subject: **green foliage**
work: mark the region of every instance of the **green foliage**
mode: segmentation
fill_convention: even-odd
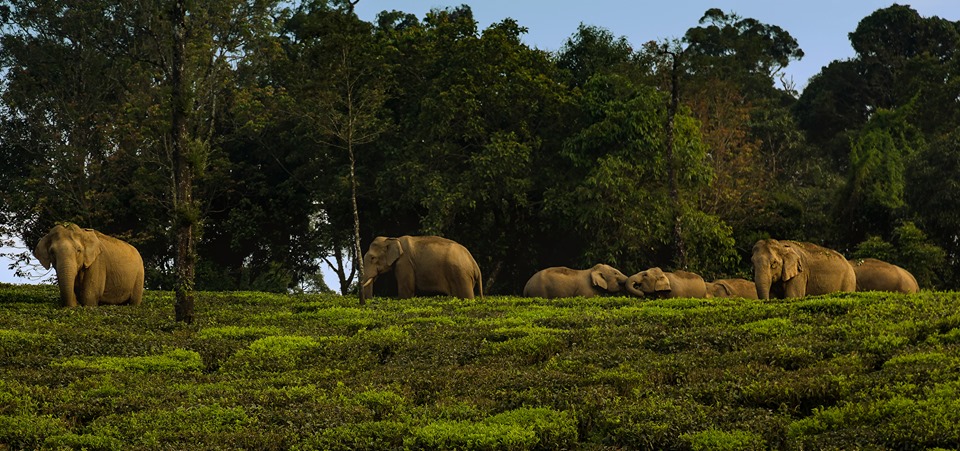
[[[288,371],[297,368],[304,354],[322,345],[318,340],[312,337],[300,336],[268,336],[255,341],[246,349],[239,351],[224,363],[223,369],[227,371],[258,372],[265,372]]]
[[[281,335],[281,330],[276,327],[234,326],[229,326],[205,328],[198,333],[198,338],[224,338],[233,339],[256,338],[272,335]]]
[[[118,372],[191,372],[203,369],[202,359],[197,352],[181,349],[173,349],[159,355],[135,357],[120,357],[106,356],[89,359],[83,358],[72,358],[53,364],[66,371],[87,369]]]
[[[921,288],[936,288],[941,274],[945,273],[946,252],[940,247],[932,243],[925,234],[912,222],[906,221],[893,230],[891,242],[883,240],[880,236],[871,236],[859,244],[853,254],[853,258],[875,258],[896,264],[908,270],[916,279]]]
[[[766,449],[764,440],[758,435],[748,431],[735,430],[733,431],[724,431],[712,429],[695,433],[684,434],[683,438],[689,441],[691,449],[696,451],[705,450],[757,450]]]
[[[189,327],[171,321],[172,293],[148,292],[143,306],[67,310],[50,303],[17,302],[17,292],[29,298],[37,294],[18,287],[0,290],[0,330],[8,357],[0,362],[0,442],[13,448],[71,447],[105,449],[150,448],[337,449],[572,449],[609,447],[639,449],[771,449],[880,447],[895,448],[950,447],[957,439],[956,412],[960,398],[960,296],[930,290],[912,296],[887,293],[850,293],[793,300],[667,299],[649,300],[621,297],[542,299],[489,296],[472,302],[446,297],[400,300],[376,298],[363,308],[355,308],[356,298],[327,295],[281,295],[266,293],[199,293],[198,307],[205,323]]]
[[[0,415],[0,443],[21,449],[31,448],[35,449],[40,447],[48,437],[54,437],[67,433],[68,429],[66,424],[59,418],[52,415],[15,415],[11,416],[5,415]]]

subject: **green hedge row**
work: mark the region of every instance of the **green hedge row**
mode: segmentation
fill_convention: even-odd
[[[361,307],[355,299],[331,295],[280,295],[257,293],[197,293],[197,321],[190,326],[174,322],[172,294],[148,291],[143,306],[58,309],[56,287],[0,286],[0,449],[487,449],[885,449],[960,448],[960,294],[937,292],[907,295],[860,293],[777,301],[714,299],[643,300],[620,297],[552,300],[506,297],[466,300],[448,298],[376,299]]]

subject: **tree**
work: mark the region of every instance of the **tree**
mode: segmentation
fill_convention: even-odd
[[[690,67],[700,79],[735,80],[740,85],[748,99],[775,98],[780,95],[774,90],[774,82],[779,78],[784,88],[789,91],[791,83],[782,79],[783,71],[791,60],[800,60],[804,55],[797,42],[790,34],[778,26],[765,24],[751,18],[745,18],[733,13],[728,14],[717,8],[706,10],[700,21],[701,26],[688,29],[684,37],[687,56],[690,60]]]
[[[675,246],[676,224],[680,222],[683,241],[710,242],[717,228],[682,228],[696,222],[703,224],[711,221],[697,218],[695,195],[710,179],[711,174],[705,160],[705,149],[699,139],[698,125],[683,108],[675,116],[673,164],[675,169],[677,196],[671,194],[672,179],[666,146],[667,96],[653,87],[633,83],[623,76],[596,74],[583,87],[580,109],[586,113],[582,127],[569,137],[560,156],[572,164],[565,181],[547,193],[548,208],[567,223],[569,228],[581,231],[580,240],[584,243],[583,262],[607,262],[615,266],[639,268],[644,266],[682,264]],[[698,268],[706,262],[698,256],[690,256],[690,267]],[[727,265],[726,257],[732,249],[728,248],[716,257]]]
[[[851,141],[850,166],[847,182],[841,195],[837,210],[846,230],[848,242],[860,242],[867,235],[887,235],[896,221],[904,212],[905,203],[906,163],[917,149],[923,147],[922,137],[916,129],[906,122],[904,110],[896,112],[880,110],[873,117],[857,138]]]
[[[485,292],[518,291],[537,265],[536,257],[517,259],[517,254],[536,255],[541,246],[557,247],[541,235],[540,184],[555,183],[545,178],[552,173],[551,158],[563,135],[557,131],[567,126],[560,112],[567,95],[548,53],[526,47],[520,40],[525,30],[509,19],[479,32],[469,7],[431,11],[421,23],[399,14],[381,15],[376,35],[388,64],[401,69],[394,71],[387,104],[396,126],[379,139],[374,152],[360,157],[361,165],[373,179],[368,191],[361,190],[361,211],[367,211],[368,235],[439,234],[458,241],[472,251],[485,276]]]
[[[918,227],[928,234],[934,243],[943,248],[946,253],[946,262],[942,276],[945,286],[956,286],[960,275],[960,206],[960,128],[953,133],[943,136],[931,142],[911,159],[908,165],[905,195],[910,211],[915,216]]]
[[[852,258],[875,258],[899,265],[912,273],[922,288],[936,288],[946,263],[946,252],[940,247],[930,242],[926,234],[922,231],[911,221],[905,221],[893,230],[890,242],[877,235],[871,235],[865,240],[858,244]]]
[[[882,109],[891,110],[911,104],[909,121],[925,133],[950,133],[960,117],[953,100],[960,92],[960,80],[956,77],[960,44],[960,25],[937,17],[923,18],[909,6],[894,5],[878,10],[861,20],[849,37],[856,54],[852,60],[833,62],[813,78],[797,104],[798,121],[813,143],[824,147],[827,153],[839,164],[845,166],[850,135],[865,125],[876,112]]]
[[[558,53],[556,63],[560,69],[569,72],[572,79],[571,85],[575,87],[582,87],[590,77],[598,73],[619,72],[632,62],[633,50],[625,37],[616,37],[608,30],[594,26],[589,26],[581,24],[578,28],[577,32],[568,39]]]
[[[103,2],[86,2],[68,5],[54,2],[17,2],[10,2],[2,20],[5,24],[0,51],[0,73],[6,74],[0,111],[2,121],[0,147],[5,165],[2,175],[4,185],[15,189],[3,190],[2,205],[5,232],[14,233],[27,243],[35,243],[56,221],[71,221],[125,238],[145,251],[162,250],[164,238],[141,224],[155,224],[155,211],[143,204],[141,191],[161,187],[162,178],[141,171],[140,129],[130,126],[130,110],[126,108],[143,81],[136,61],[123,57],[132,38],[120,19],[125,10],[119,7],[111,8]]]
[[[328,35],[321,43],[327,45],[332,45],[323,41],[333,41],[334,50],[328,65],[321,65],[318,69],[326,71],[331,79],[329,87],[320,93],[322,118],[312,118],[330,145],[345,152],[349,160],[350,205],[353,225],[352,267],[357,270],[358,280],[364,280],[363,267],[359,259],[362,254],[360,221],[358,203],[357,148],[375,141],[389,126],[381,117],[386,99],[386,82],[387,68],[382,64],[371,36],[369,25],[356,19],[351,9],[350,13],[342,15],[336,34]],[[364,304],[363,290],[360,290],[360,303]],[[342,290],[345,284],[341,273]]]
[[[53,220],[69,219],[121,236],[137,228],[134,244],[150,243],[147,261],[157,268],[172,258],[166,230],[179,230],[177,319],[191,321],[190,300],[180,294],[192,290],[193,245],[203,213],[194,188],[199,181],[204,199],[217,189],[203,184],[208,176],[204,171],[216,160],[214,139],[232,69],[229,59],[238,57],[252,35],[263,32],[263,18],[276,3],[240,1],[196,4],[176,0],[155,5],[132,1],[67,4],[52,2],[18,2],[11,10],[12,30],[4,35],[3,65],[17,77],[5,92],[9,123],[15,124],[7,151],[29,149],[17,160],[39,169],[45,176],[21,172],[22,199],[45,197],[59,200],[47,203],[48,212],[38,215],[13,196],[8,202],[26,241]],[[51,195],[62,192],[73,193],[67,196]]]

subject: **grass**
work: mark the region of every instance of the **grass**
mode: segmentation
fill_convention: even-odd
[[[259,293],[197,293],[197,321],[189,326],[174,322],[172,294],[148,291],[143,306],[60,309],[55,286],[0,286],[0,449],[681,449],[960,449],[960,295],[949,291],[914,294],[860,293],[776,301],[696,299],[648,301],[618,297],[550,300],[506,297],[466,300],[442,297],[403,300],[378,298],[361,307],[355,298],[327,295],[279,295]]]

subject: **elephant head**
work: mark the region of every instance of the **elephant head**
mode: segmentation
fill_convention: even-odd
[[[801,256],[795,248],[787,243],[782,243],[776,240],[771,239],[758,241],[753,248],[752,262],[754,267],[754,278],[759,299],[769,299],[771,287],[774,283],[790,281],[804,270]]]
[[[103,247],[100,240],[94,231],[87,229],[82,229],[73,223],[66,226],[57,225],[52,228],[48,234],[41,239],[34,250],[34,254],[46,270],[53,266],[56,272],[62,301],[64,305],[73,306],[77,302],[75,290],[75,286],[80,275],[95,262],[103,251]]]
[[[373,240],[363,258],[363,277],[361,293],[362,299],[367,299],[372,297],[373,289],[373,283],[378,275],[391,271],[398,260],[404,253],[399,239],[379,236]]]
[[[615,293],[620,291],[627,281],[628,277],[620,271],[613,267],[605,264],[598,264],[590,269],[591,282],[594,286],[611,293]]]
[[[635,274],[629,277],[626,287],[628,292],[639,297],[658,292],[671,290],[671,283],[659,266]]]

